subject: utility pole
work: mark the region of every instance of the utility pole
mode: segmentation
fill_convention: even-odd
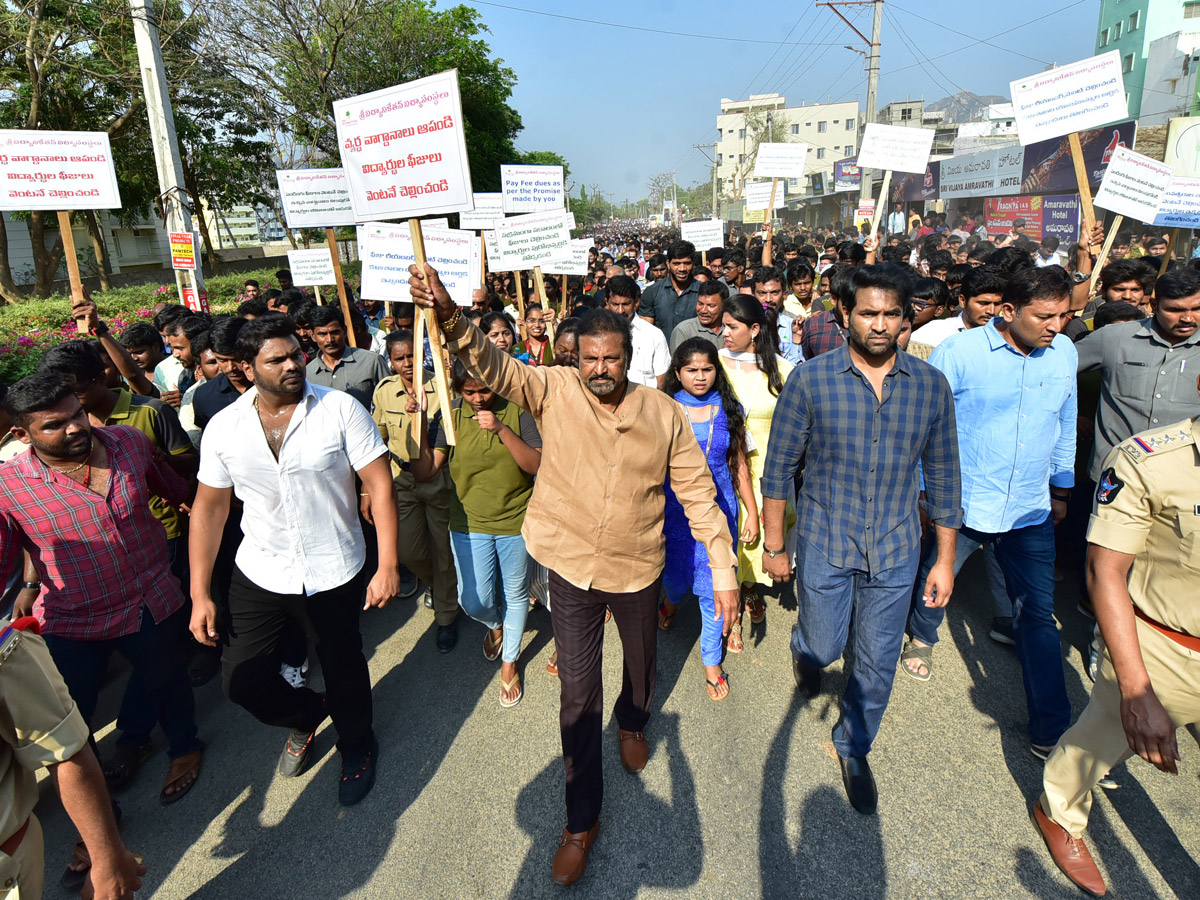
[[[191,207],[188,203],[173,117],[173,111],[167,85],[159,35],[154,17],[153,0],[130,0],[137,51],[160,190],[159,201],[168,232],[192,233]],[[197,249],[197,268],[193,270],[174,270],[182,303],[190,309],[208,311],[208,301]]]
[[[817,4],[829,7],[869,47],[868,64],[868,84],[865,115],[862,122],[862,127],[857,134],[858,147],[861,147],[862,137],[866,124],[875,120],[876,111],[880,55],[880,46],[883,4],[884,0],[830,0]],[[871,40],[867,39],[836,7],[840,6],[863,5],[869,4],[874,6]],[[860,200],[870,199],[872,195],[872,181],[867,179],[860,168]],[[886,203],[886,198],[880,198],[880,203]]]

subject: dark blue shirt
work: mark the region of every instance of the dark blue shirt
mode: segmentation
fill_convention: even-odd
[[[231,384],[226,374],[221,374],[198,387],[192,399],[195,426],[202,431],[214,415],[237,400],[242,394]]]
[[[943,374],[923,361],[900,351],[885,378],[880,402],[868,380],[853,364],[847,346],[839,347],[797,367],[789,376],[774,413],[761,487],[764,498],[788,499],[797,472],[804,461],[804,476],[796,511],[807,540],[835,566],[875,573],[897,566],[919,550],[918,506],[923,468],[926,512],[935,524],[957,529],[962,523],[960,472],[953,395]]]
[[[696,305],[699,294],[699,283],[693,279],[682,293],[677,293],[670,275],[647,286],[642,294],[638,314],[654,318],[653,324],[661,330],[669,343],[674,328],[683,321],[696,316]]]

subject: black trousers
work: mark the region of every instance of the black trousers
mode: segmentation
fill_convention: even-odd
[[[648,721],[656,683],[657,606],[661,590],[662,575],[644,589],[628,593],[612,593],[595,589],[581,590],[551,571],[549,575],[552,620],[556,643],[561,692],[560,727],[566,775],[567,829],[572,832],[588,831],[598,819],[603,799],[602,743],[603,692],[602,659],[606,607],[611,609],[623,648],[623,682],[613,713],[621,730],[643,731]]]
[[[223,655],[223,684],[228,697],[264,723],[301,731],[313,731],[328,713],[338,731],[338,748],[341,753],[366,751],[372,739],[372,703],[370,678],[358,622],[364,595],[362,571],[340,587],[309,596],[276,593],[257,586],[235,567],[230,585],[229,605],[232,624],[230,642]],[[306,615],[316,635],[316,653],[322,667],[326,692],[326,705],[311,688],[293,688],[279,673],[286,635],[291,622],[302,622]]]

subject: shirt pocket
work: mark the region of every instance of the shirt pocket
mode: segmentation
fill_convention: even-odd
[[[302,447],[300,455],[303,469],[307,471],[329,472],[335,469],[340,458],[344,458],[345,452],[342,441],[342,434],[340,430],[323,429],[320,433],[306,435],[306,440]]]
[[[1200,572],[1200,516],[1196,515],[1194,511],[1185,510],[1180,511],[1178,515],[1178,523],[1181,536],[1181,561],[1184,566],[1194,572]]]
[[[1114,393],[1120,398],[1143,402],[1152,385],[1152,379],[1155,373],[1146,363],[1126,360],[1121,360],[1116,367],[1114,377]]]
[[[1042,379],[1038,389],[1038,408],[1051,413],[1057,414],[1061,409],[1070,391],[1074,376],[1062,375],[1048,375]]]

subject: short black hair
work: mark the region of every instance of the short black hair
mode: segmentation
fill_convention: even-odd
[[[126,349],[157,347],[162,351],[163,343],[159,330],[153,325],[143,320],[129,325],[121,335],[120,342]]]
[[[1043,237],[1039,246],[1044,249],[1052,253],[1058,250],[1060,245],[1060,241],[1058,237],[1053,235],[1048,235]]]
[[[165,307],[154,316],[152,321],[155,329],[160,332],[164,331],[168,326],[176,320],[186,315],[191,314],[191,310],[184,306],[177,304],[172,304]]]
[[[804,258],[791,262],[786,271],[787,285],[789,286],[794,282],[806,279],[815,280],[815,269]]]
[[[1179,267],[1168,271],[1157,279],[1154,294],[1156,301],[1180,299],[1200,294],[1200,272],[1188,267]]]
[[[269,340],[277,338],[296,337],[296,325],[290,318],[280,313],[272,312],[251,321],[247,321],[238,334],[235,347],[235,359],[244,362],[253,363],[264,344]]]
[[[862,245],[854,242],[845,242],[838,248],[838,256],[839,260],[858,264],[865,262],[866,256],[866,252]]]
[[[77,339],[64,342],[48,349],[39,363],[37,371],[69,377],[80,383],[93,382],[103,377],[105,373],[104,360],[95,342]]]
[[[970,298],[984,294],[992,294],[1003,295],[1005,289],[1010,278],[1009,273],[989,265],[971,268],[964,276],[960,288],[960,297],[964,303]]]
[[[190,315],[177,318],[167,327],[166,332],[168,336],[185,336],[194,349],[195,341],[211,327],[208,319],[197,315]]]
[[[29,423],[33,414],[53,408],[69,396],[74,395],[74,383],[59,372],[42,372],[38,371],[20,380],[9,389],[3,400],[3,406],[15,426],[25,428]]]
[[[235,314],[239,317],[252,316],[257,317],[265,314],[269,311],[265,301],[260,298],[255,298],[244,301],[237,306]]]
[[[936,270],[943,269],[947,271],[955,264],[953,255],[948,250],[937,250],[927,257],[928,268],[931,273]]]
[[[324,327],[334,324],[341,326],[345,331],[345,323],[340,311],[332,305],[314,305],[307,313],[307,326],[313,329]]]
[[[1014,246],[1008,246],[995,250],[987,259],[987,265],[999,268],[1011,274],[1026,268],[1032,268],[1034,264],[1029,252]]]
[[[1141,264],[1139,259],[1121,259],[1108,262],[1101,271],[1099,283],[1102,294],[1114,285],[1136,280],[1147,294],[1154,290],[1157,267],[1151,269]]]
[[[393,346],[400,343],[407,342],[411,343],[415,340],[413,332],[405,329],[391,332],[387,336],[385,340],[386,356],[390,358],[391,351]]]
[[[779,269],[768,266],[764,266],[757,269],[753,275],[751,283],[753,287],[773,281],[779,282],[782,287],[786,287],[783,274]]]
[[[690,259],[694,259],[696,251],[693,243],[683,240],[673,241],[668,247],[666,254],[667,260]]]
[[[1064,268],[1057,266],[1048,266],[1040,268],[1029,268],[1013,273],[1003,292],[1002,302],[1012,305],[1018,312],[1038,298],[1069,298],[1072,288],[1071,279]]]
[[[951,302],[951,291],[943,280],[931,277],[916,279],[913,283],[912,298],[927,301],[935,307],[948,307]]]
[[[856,266],[849,271],[849,290],[844,291],[842,299],[843,310],[847,315],[856,307],[858,290],[874,288],[895,293],[899,299],[901,308],[906,314],[912,298],[913,282],[908,270],[898,264],[890,263],[881,263],[871,266]]]
[[[614,296],[636,300],[641,298],[641,291],[636,281],[628,276],[622,275],[609,278],[606,283],[606,296]]]
[[[1117,322],[1138,321],[1146,317],[1143,311],[1133,304],[1125,301],[1112,301],[1101,304],[1097,309],[1093,319],[1093,331]]]
[[[275,272],[276,279],[279,279],[285,276],[290,279],[292,279],[292,274],[289,269],[282,269]]]
[[[626,364],[631,364],[633,353],[631,324],[622,317],[607,309],[592,309],[586,311],[579,318],[578,338],[581,342],[584,337],[614,334],[621,337]]]
[[[722,282],[715,280],[701,282],[698,287],[698,296],[720,296],[723,302],[728,298],[729,294],[727,286]]]
[[[260,287],[259,282],[255,279],[245,279],[243,282],[243,286],[249,286]]]

